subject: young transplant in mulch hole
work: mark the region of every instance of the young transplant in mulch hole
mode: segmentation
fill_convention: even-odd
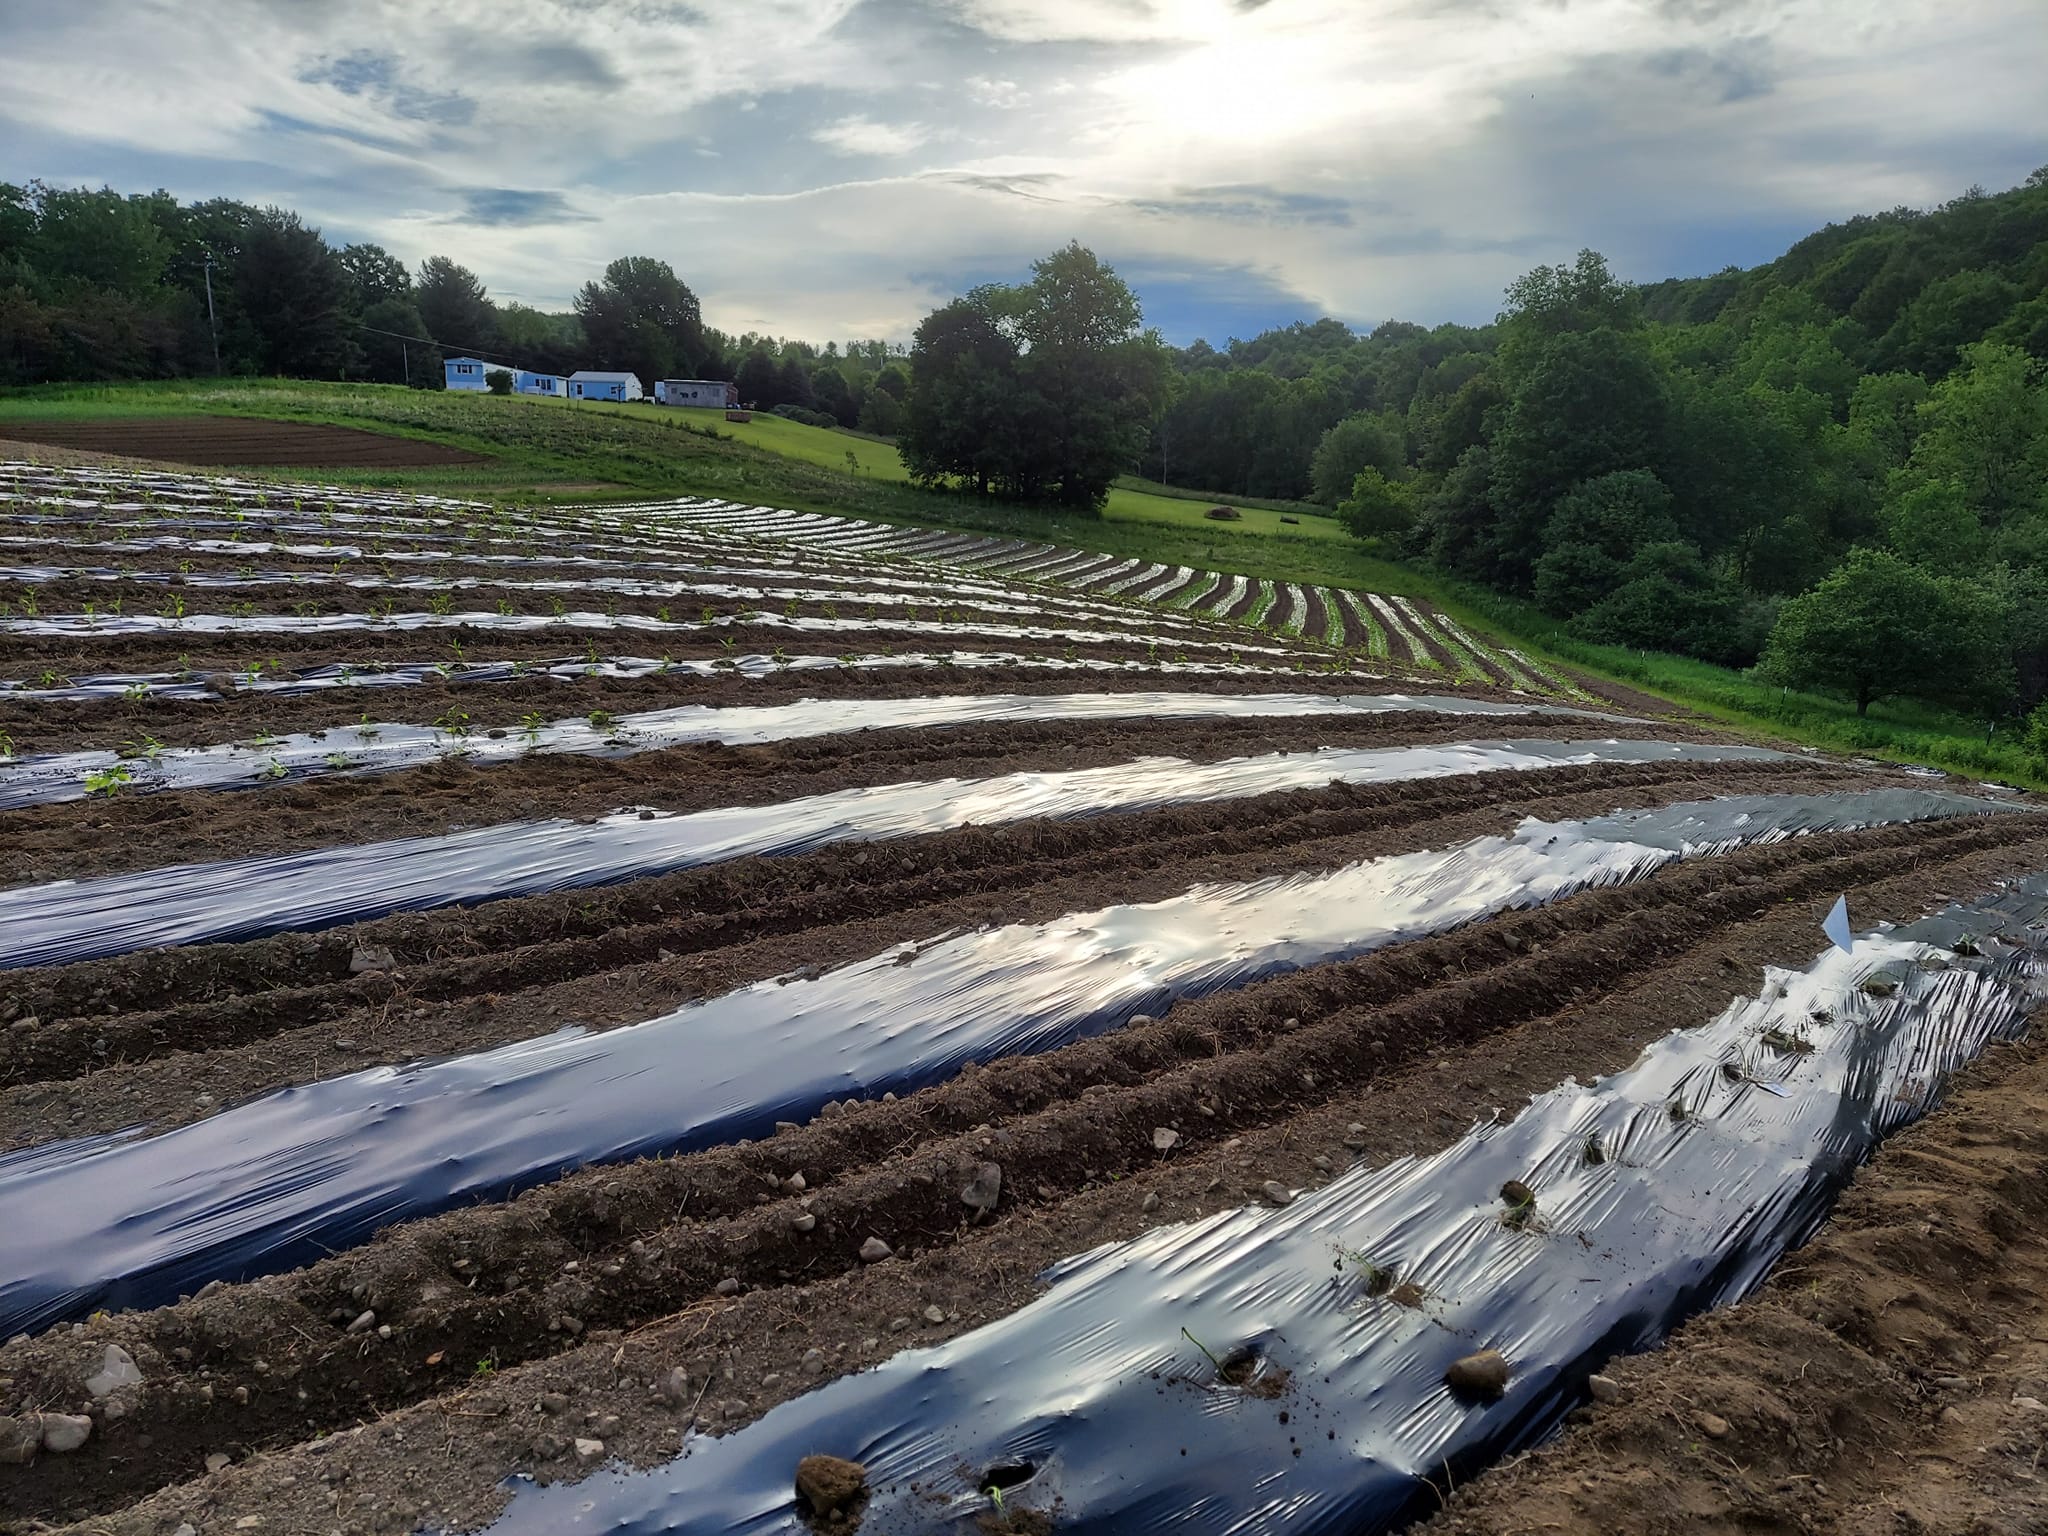
[[[1336,1268],[1340,1270],[1348,1263],[1359,1273],[1369,1297],[1382,1297],[1395,1287],[1398,1278],[1396,1270],[1390,1265],[1381,1264],[1364,1252],[1340,1249]]]
[[[1220,1358],[1183,1326],[1181,1333],[1202,1352],[1215,1370],[1215,1381],[1220,1385],[1236,1389],[1254,1397],[1270,1399],[1284,1392],[1291,1378],[1291,1372],[1278,1368],[1266,1370],[1266,1356],[1257,1346],[1248,1344],[1239,1346]]]
[[[1519,1230],[1528,1229],[1536,1219],[1536,1193],[1529,1185],[1518,1179],[1510,1179],[1502,1185],[1499,1194],[1506,1207],[1500,1218],[1503,1225]]]

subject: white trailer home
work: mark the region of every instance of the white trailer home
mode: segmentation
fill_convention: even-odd
[[[637,376],[629,372],[578,371],[569,376],[568,383],[569,398],[591,400],[632,401],[644,399],[644,391]]]

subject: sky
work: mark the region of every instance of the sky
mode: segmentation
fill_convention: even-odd
[[[238,198],[293,207],[337,244],[371,239],[409,262],[444,253],[476,271],[495,297],[559,310],[616,255],[669,260],[718,328],[812,339],[906,338],[924,313],[977,281],[1023,279],[1032,260],[1076,238],[1118,269],[1169,341],[1224,340],[1329,314],[1363,329],[1389,318],[1484,323],[1515,276],[1590,246],[1638,281],[1760,263],[1828,220],[2014,185],[2048,157],[2048,0],[1164,0],[0,0],[0,178]]]

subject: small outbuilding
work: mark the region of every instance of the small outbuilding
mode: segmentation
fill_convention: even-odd
[[[725,410],[738,407],[738,385],[727,381],[715,380],[665,379],[657,382],[655,389],[655,400],[662,405]]]
[[[635,374],[627,372],[578,371],[568,377],[568,396],[575,399],[620,401],[637,401],[645,398],[641,383]]]
[[[482,392],[488,389],[486,374],[496,366],[473,357],[452,357],[444,360],[444,381],[446,389]]]

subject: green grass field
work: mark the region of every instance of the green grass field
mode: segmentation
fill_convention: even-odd
[[[1844,700],[1771,688],[1735,671],[1675,656],[1585,644],[1532,606],[1379,558],[1326,515],[1243,505],[1238,523],[1207,520],[1208,496],[1119,484],[1099,517],[1015,506],[911,487],[891,446],[874,439],[758,415],[748,424],[646,404],[611,405],[290,381],[191,382],[61,387],[0,393],[0,438],[10,421],[218,414],[322,422],[450,443],[492,456],[490,464],[419,469],[274,471],[358,484],[504,499],[603,500],[628,495],[693,493],[926,526],[973,530],[1257,577],[1427,598],[1466,624],[1543,657],[1637,687],[1735,726],[1775,738],[2048,788],[2048,768],[1982,720],[1901,702],[1881,702],[1862,718]]]

